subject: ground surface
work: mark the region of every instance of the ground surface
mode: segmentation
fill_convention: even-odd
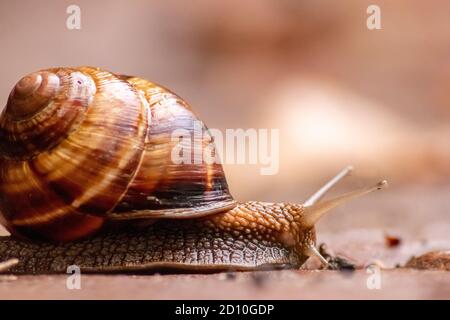
[[[87,275],[82,277],[81,290],[66,290],[66,276],[24,276],[15,281],[3,282],[0,286],[0,298],[5,299],[156,299],[349,299],[363,299],[367,298],[376,299],[437,299],[450,298],[450,279],[448,272],[430,271],[395,270],[382,271],[381,289],[368,290],[366,284],[369,275],[363,270],[350,273],[344,273],[336,271],[285,271],[240,273],[233,276],[225,274],[201,275],[155,275],[151,276],[105,275]]]
[[[290,270],[240,273],[159,275],[81,275],[81,290],[67,290],[66,285],[67,275],[39,276],[19,276],[14,279],[8,276],[0,276],[0,299],[204,299],[345,299],[349,298],[360,299],[370,298],[379,299],[450,299],[450,271],[420,270],[397,268],[395,266],[404,266],[410,258],[429,251],[450,249],[450,233],[448,188],[441,187],[439,192],[426,193],[421,189],[392,189],[387,192],[344,207],[324,219],[318,226],[318,243],[327,243],[329,253],[347,258],[362,269],[352,272],[329,271],[317,270],[318,261],[310,258],[305,267],[310,270]],[[364,267],[372,263],[382,267],[380,274],[379,289],[368,289],[377,284],[373,277]],[[396,246],[394,241],[386,242],[386,234],[400,241]]]

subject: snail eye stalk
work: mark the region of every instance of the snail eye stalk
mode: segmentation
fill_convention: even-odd
[[[352,171],[352,167],[349,166],[343,170],[308,199],[304,204],[304,224],[308,227],[313,227],[316,222],[327,212],[334,208],[351,200],[372,192],[378,190],[385,188],[388,184],[386,180],[383,180],[372,186],[359,189],[326,201],[320,201],[329,190]]]
[[[345,177],[349,175],[353,171],[353,167],[351,166],[347,166],[334,177],[325,184],[307,200],[302,204],[305,206],[310,206],[319,201],[327,194],[329,190],[339,182]]]

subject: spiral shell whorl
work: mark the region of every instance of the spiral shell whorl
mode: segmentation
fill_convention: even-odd
[[[7,105],[0,117],[0,157],[16,160],[30,159],[54,147],[73,131],[83,119],[86,111],[96,92],[95,84],[90,77],[74,69],[61,68],[41,71],[26,76],[19,81],[11,92]]]
[[[46,106],[59,90],[60,88],[60,81],[59,76],[51,72],[44,71],[40,72],[36,72],[23,77],[15,86],[11,93],[6,109],[8,116],[13,120],[22,120],[33,116]]]

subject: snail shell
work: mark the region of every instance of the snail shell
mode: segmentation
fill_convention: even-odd
[[[222,166],[218,164],[176,164],[171,159],[171,153],[177,142],[172,140],[171,133],[180,128],[193,132],[197,118],[184,100],[168,90],[144,79],[119,75],[91,67],[55,68],[39,71],[26,76],[16,84],[0,117],[0,221],[12,234],[61,241],[67,241],[87,236],[99,230],[107,219],[155,218],[159,217],[176,218],[201,216],[231,209],[236,204],[229,192]],[[203,126],[202,142],[198,145],[203,147],[211,142],[211,137]]]

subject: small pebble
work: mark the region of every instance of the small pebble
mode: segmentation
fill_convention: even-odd
[[[265,284],[267,280],[267,274],[264,272],[255,272],[251,274],[251,278],[253,283],[256,287],[263,287]]]
[[[237,277],[235,272],[225,272],[227,273],[223,273],[219,274],[219,279],[222,280],[235,280],[236,278]]]
[[[385,234],[384,239],[385,237],[385,245],[390,248],[398,247],[401,243],[401,238],[398,237]]]

